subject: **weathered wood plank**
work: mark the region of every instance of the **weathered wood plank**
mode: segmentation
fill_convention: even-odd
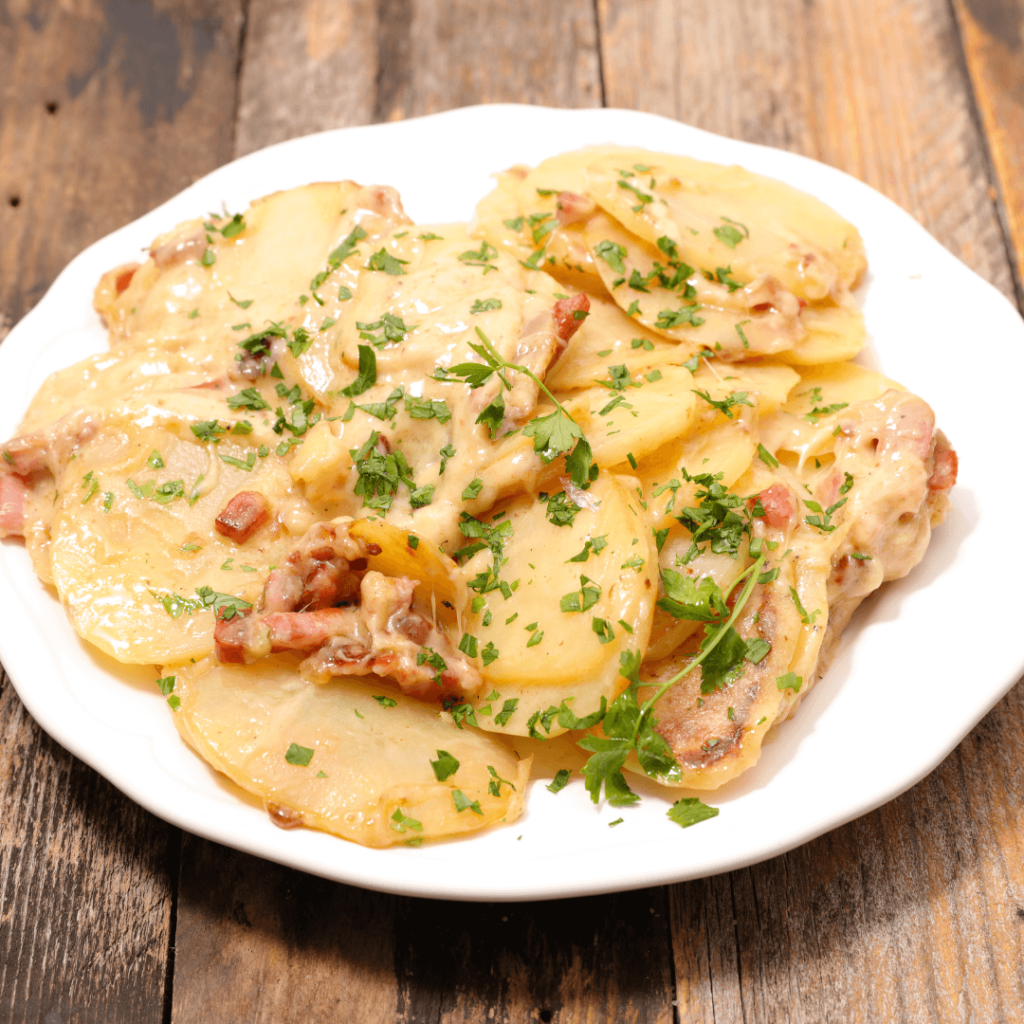
[[[1024,302],[1024,147],[1024,4],[1019,0],[953,0],[968,70],[997,181],[1008,233],[1012,242],[1019,304]]]
[[[200,1024],[230,1012],[238,1019],[270,1024],[334,1019],[403,1024],[542,1021],[572,1024],[598,1020],[668,1024],[672,1021],[668,913],[664,889],[559,904],[459,904],[387,896],[331,883],[187,836],[183,848],[176,946],[173,1024]]]
[[[8,0],[0,5],[0,321],[15,321],[36,302],[64,264],[87,244],[163,200],[230,157],[241,0],[193,0],[173,6],[117,0],[71,3]],[[0,820],[0,1020],[52,1024],[142,1024],[162,1021],[180,834],[147,814],[42,734],[4,676],[0,691],[0,794],[5,812]]]
[[[285,1024],[289,1022],[351,1020],[366,1024],[391,1024],[398,1018],[398,988],[394,971],[397,899],[332,883],[185,835],[182,850],[173,995],[173,1024],[203,1024],[215,1020],[243,1020],[259,1024]]]
[[[162,1021],[178,832],[145,813],[46,736],[26,712],[5,675],[0,690],[0,805],[5,809],[0,819],[0,1020],[44,1024],[60,1020],[72,1024],[157,1024]]]
[[[252,0],[241,84],[237,155],[289,138],[324,129],[406,118],[475,103],[522,102],[574,107],[600,106],[601,100],[596,27],[591,0],[563,0],[555,5],[541,0],[497,0],[483,5],[475,0],[305,0]]]
[[[73,5],[52,0],[5,0],[0,9],[0,309],[15,322],[39,299],[59,270],[86,245],[158,204],[230,158],[233,143],[234,83],[241,24],[241,0],[191,0],[171,6],[147,0],[84,0]]]
[[[1017,828],[1024,790],[1024,774],[1014,753],[1024,748],[1020,714],[1023,694],[1017,687],[932,776],[884,808],[784,856],[729,875],[675,887],[672,900],[677,975],[682,992],[695,975],[682,956],[704,926],[722,966],[702,988],[705,999],[713,993],[715,1020],[743,1019],[749,1022],[1011,1019],[1024,1002],[1023,841]],[[679,1015],[682,1022],[705,1021],[706,1003]],[[1007,753],[992,756],[997,744]]]
[[[716,132],[799,152],[846,170],[889,196],[920,220],[951,251],[1012,298],[1013,283],[987,173],[984,144],[973,116],[969,86],[962,74],[956,28],[945,0],[786,0],[768,5],[746,0],[696,6],[672,0],[646,0],[642,3],[598,0],[607,105],[650,110]]]

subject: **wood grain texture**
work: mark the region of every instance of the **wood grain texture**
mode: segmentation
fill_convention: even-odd
[[[0,1020],[16,1024],[158,1024],[162,1021],[178,832],[148,815],[47,737],[31,719],[4,674],[0,688],[0,834]]]
[[[1020,0],[953,0],[965,57],[1000,194],[1007,231],[1012,243],[1018,303],[1024,303],[1024,123],[1024,2]]]
[[[596,25],[591,0],[496,0],[486,3],[464,0],[252,0],[242,76],[237,155],[312,131],[412,117],[476,103],[521,102],[573,107],[601,106],[601,91]]]
[[[130,0],[52,2],[0,1],[0,334],[35,304],[66,262],[88,244],[174,194],[230,156],[240,21],[239,0],[193,0],[175,4]],[[41,733],[4,676],[0,697],[0,799],[0,1021],[46,1024],[156,1024],[163,1020],[179,833],[150,816]]]
[[[1,0],[0,5],[0,311],[16,322],[41,296],[61,268],[85,246],[155,206],[231,157],[241,0],[192,0],[172,4],[151,0]]]
[[[294,1021],[357,1021],[361,1024],[392,1024],[398,1013],[398,988],[394,972],[395,942],[401,940],[395,925],[397,899],[321,880],[187,835],[183,843],[179,894],[172,1021],[176,1024],[207,1024],[211,1021],[243,1020],[255,1024],[283,1024]]]
[[[1011,298],[1013,283],[987,172],[984,142],[974,118],[969,84],[962,73],[957,29],[945,0],[784,0],[767,5],[751,0],[695,5],[670,0],[599,0],[606,104],[652,111],[719,133],[796,151],[843,169],[880,190],[910,212],[950,250]]]
[[[205,1024],[208,1020],[235,1019],[264,1024],[327,1020],[357,1021],[361,1024],[472,1024],[485,1020],[503,1024],[539,1020],[567,1024],[609,1020],[629,1024],[671,1024],[673,1018],[668,908],[664,889],[592,899],[531,904],[464,904],[386,896],[325,881],[187,836],[183,848],[176,947],[173,1024]]]

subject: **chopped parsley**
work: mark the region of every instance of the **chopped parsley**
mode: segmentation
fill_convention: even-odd
[[[284,756],[287,763],[296,766],[308,766],[314,754],[314,749],[302,746],[292,741]]]
[[[669,819],[681,827],[686,828],[719,815],[719,808],[711,807],[705,804],[698,798],[683,798],[675,802],[666,814]]]
[[[437,761],[432,760],[430,763],[437,781],[442,782],[449,778],[457,772],[460,766],[460,762],[452,755],[446,751],[437,749]]]

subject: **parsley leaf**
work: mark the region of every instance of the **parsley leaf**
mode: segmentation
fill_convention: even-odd
[[[452,755],[446,751],[438,749],[437,754],[438,759],[430,762],[437,780],[441,783],[457,772],[460,766],[460,762]]]
[[[616,273],[625,274],[625,267],[623,261],[626,255],[626,250],[622,245],[608,240],[603,240],[594,247],[594,253],[608,264]]]
[[[291,743],[284,756],[286,761],[290,764],[297,766],[308,766],[315,752],[313,748],[304,747],[294,742]]]
[[[230,409],[237,410],[243,408],[255,411],[270,409],[270,406],[255,387],[251,387],[243,390],[236,395],[228,396],[227,404]]]
[[[731,392],[724,399],[718,400],[712,399],[708,393],[696,389],[692,389],[694,393],[703,399],[711,406],[730,419],[734,419],[732,409],[737,406],[742,405],[754,408],[754,404],[748,399],[748,392],[744,391]]]
[[[719,808],[711,807],[705,804],[698,798],[684,798],[676,801],[666,813],[668,818],[681,827],[686,828],[705,820],[716,817],[720,813]]]
[[[349,398],[362,394],[376,383],[377,373],[376,354],[370,346],[358,345],[358,352],[359,364],[357,376],[353,382],[338,393]]]
[[[371,255],[365,269],[373,271],[381,271],[389,275],[398,276],[407,274],[403,268],[409,261],[400,259],[390,254],[384,247]]]

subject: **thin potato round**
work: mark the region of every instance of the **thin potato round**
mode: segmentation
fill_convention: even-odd
[[[75,628],[85,638],[120,661],[132,664],[174,663],[206,655],[213,647],[214,609],[223,603],[221,597],[204,604],[196,589],[255,602],[273,565],[283,558],[294,540],[278,519],[287,506],[303,504],[282,461],[271,453],[260,459],[255,448],[229,435],[217,446],[200,444],[183,423],[184,431],[125,422],[104,427],[64,473],[52,529],[51,553],[53,581]],[[242,544],[217,532],[213,521],[239,491],[255,491],[264,496],[268,509],[267,522]],[[252,470],[241,469],[252,455]]]
[[[174,693],[180,701],[174,720],[180,731],[207,761],[249,792],[300,817],[302,823],[372,847],[458,835],[519,817],[532,759],[520,760],[504,742],[466,727],[461,729],[434,707],[392,691],[383,682],[352,678],[317,685],[304,682],[291,661],[278,657],[255,666],[223,666],[207,658],[195,666],[176,667]],[[441,762],[445,769],[437,771],[431,762]]]
[[[546,503],[524,497],[507,507],[513,533],[505,548],[501,577],[516,587],[508,598],[494,590],[467,620],[467,631],[477,637],[482,648],[491,643],[499,655],[484,668],[485,694],[475,702],[480,727],[522,736],[537,728],[531,717],[567,700],[579,718],[599,709],[601,697],[611,701],[628,682],[619,673],[621,654],[644,649],[649,630],[657,575],[656,551],[628,478],[603,474],[587,494],[597,508],[580,508],[571,525],[557,526],[548,519]],[[551,723],[551,735],[565,730]]]

